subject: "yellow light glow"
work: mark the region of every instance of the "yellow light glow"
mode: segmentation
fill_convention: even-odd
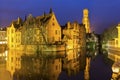
[[[7,62],[7,57],[5,59]]]
[[[0,44],[7,44],[7,41],[0,41]]]
[[[112,71],[115,73],[119,73],[119,71],[120,71],[118,67],[112,67]]]
[[[0,54],[0,58],[2,55],[3,54]]]
[[[7,56],[8,55],[8,51],[6,50],[5,52],[5,56]]]

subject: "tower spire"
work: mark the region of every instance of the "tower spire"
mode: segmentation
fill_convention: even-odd
[[[86,30],[86,33],[90,33],[90,27],[89,16],[88,18],[89,13],[88,9],[84,9],[83,12],[83,17],[82,22],[85,26]]]

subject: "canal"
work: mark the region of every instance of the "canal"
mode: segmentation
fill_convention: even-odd
[[[84,71],[86,63],[85,48],[81,48],[83,49],[72,49],[64,51],[54,52],[56,51],[48,52],[27,52],[27,54],[26,55],[24,51],[20,51],[14,50],[5,51],[2,53],[0,53],[0,79],[5,80],[39,80],[43,79],[44,80],[61,80],[62,77],[70,79],[74,79],[74,78],[82,80],[84,80]],[[6,77],[2,76],[5,75]],[[66,77],[64,76],[65,74],[66,76]]]
[[[44,54],[55,54],[52,56],[48,55],[47,58],[45,55],[43,59],[43,57],[35,55],[31,52],[29,52],[29,55],[24,54],[23,56],[24,51],[18,51],[14,50],[6,51],[5,52],[0,54],[0,79],[5,80],[42,80],[109,80],[111,79],[112,71],[112,66],[113,62],[103,54],[99,54],[99,53],[92,58],[85,55],[86,53],[85,48],[84,48],[80,50],[76,49],[59,52],[47,52]],[[62,55],[63,53],[67,55],[64,56]],[[70,57],[65,58],[65,56],[69,56]],[[68,55],[73,55],[72,57],[70,56]],[[60,55],[55,55],[58,54]],[[77,54],[79,55],[76,55]],[[3,76],[4,75],[6,76]]]

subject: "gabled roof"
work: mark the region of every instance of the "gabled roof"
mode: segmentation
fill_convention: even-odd
[[[54,13],[48,13],[50,14],[45,14],[41,16],[36,17],[37,22],[41,24],[42,26],[42,24],[46,25],[50,20],[52,16]]]

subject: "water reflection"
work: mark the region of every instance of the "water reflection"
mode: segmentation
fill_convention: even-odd
[[[61,51],[55,52],[56,51],[49,52],[51,51],[45,52],[39,52],[38,51],[39,55],[35,52],[27,52],[30,54],[25,54],[25,52],[23,51],[9,50],[7,54],[7,50],[4,54],[4,56],[7,56],[6,59],[6,68],[10,73],[13,78],[13,80],[65,80],[83,80],[89,78],[89,72],[90,64],[91,60],[93,62],[97,60],[96,57],[94,61],[94,57],[96,56],[88,56],[87,52],[85,48],[82,48],[78,49],[70,49],[65,51]],[[96,54],[94,52],[99,53],[97,52],[99,51],[89,52],[89,55],[94,54]],[[106,59],[104,59],[106,64],[107,63],[110,62]],[[106,55],[107,57],[106,52],[107,51],[103,51],[105,57]],[[4,58],[5,61],[5,57]]]
[[[52,52],[39,52],[40,55],[38,56],[36,53],[32,52],[28,55],[23,53],[25,52],[23,51],[9,50],[7,56],[8,54],[7,58],[6,67],[9,72],[10,72],[13,77],[13,80],[28,80],[26,79],[33,80],[58,80],[60,78],[61,74],[61,73],[65,72],[68,77],[71,77],[76,75],[81,72],[79,71],[84,71],[86,63],[86,59],[85,59],[86,57],[85,52],[86,54],[85,48],[80,48],[82,49],[71,49],[66,51]]]
[[[12,76],[15,71],[15,69],[20,69],[21,67],[21,59],[20,61],[21,57],[21,56],[23,52],[22,51],[10,50],[9,49],[8,54],[6,64],[6,68],[11,74]]]

